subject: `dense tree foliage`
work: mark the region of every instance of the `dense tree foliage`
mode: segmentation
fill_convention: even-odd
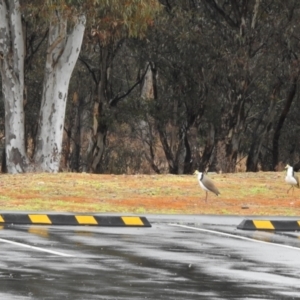
[[[36,162],[39,145],[40,128],[38,117],[43,111],[43,97],[45,54],[49,55],[49,35],[54,13],[60,12],[68,23],[66,29],[69,34],[76,23],[75,17],[85,15],[86,21],[82,45],[68,88],[64,125],[63,146],[61,152],[60,167],[67,170],[102,173],[169,172],[175,174],[191,173],[194,169],[235,172],[243,162],[244,171],[278,170],[286,162],[296,165],[300,162],[299,125],[299,46],[300,3],[295,0],[288,1],[266,0],[178,0],[144,1],[140,0],[86,1],[25,1],[21,1],[25,45],[24,78],[25,85],[22,100],[25,110],[25,146],[28,157]],[[42,136],[49,139],[49,134],[45,131]]]

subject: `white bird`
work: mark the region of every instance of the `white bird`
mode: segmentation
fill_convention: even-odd
[[[286,170],[287,168],[287,173],[285,179],[285,181],[286,183],[291,185],[291,187],[287,190],[287,194],[291,188],[292,190],[293,188],[293,192],[295,186],[299,188],[299,180],[298,176],[294,173],[293,167],[288,164],[287,164],[285,168]]]
[[[206,192],[206,195],[205,202],[207,202],[208,192],[212,192],[218,196],[220,193],[218,189],[216,187],[211,179],[204,175],[204,173],[200,172],[197,169],[194,173],[194,175],[197,175],[197,178],[201,188]]]

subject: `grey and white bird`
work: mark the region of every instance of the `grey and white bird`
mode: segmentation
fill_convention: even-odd
[[[206,195],[205,202],[207,202],[208,192],[211,192],[217,195],[217,197],[220,193],[216,186],[214,184],[212,180],[203,173],[196,170],[194,173],[194,175],[197,175],[197,178],[201,188],[206,192]]]
[[[285,168],[286,170],[287,168],[287,175],[286,173],[285,181],[286,183],[291,185],[291,187],[287,190],[287,194],[291,188],[294,192],[294,190],[295,185],[298,189],[299,187],[299,180],[298,176],[294,173],[293,167],[288,164],[287,164]]]

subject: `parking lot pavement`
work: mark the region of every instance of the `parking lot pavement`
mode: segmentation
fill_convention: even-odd
[[[195,216],[154,216],[147,216],[152,224],[152,228],[133,228],[74,226],[5,226],[0,229],[0,280],[0,297],[7,300],[14,299],[300,299],[300,263],[298,258],[300,254],[300,241],[297,233],[282,233],[250,231],[242,231],[235,229],[242,219],[238,217]]]

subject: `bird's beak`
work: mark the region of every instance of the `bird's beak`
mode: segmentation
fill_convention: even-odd
[[[285,167],[285,169],[288,169],[289,165],[288,163]]]
[[[196,169],[195,172],[192,174],[194,175],[198,174],[198,171]]]

